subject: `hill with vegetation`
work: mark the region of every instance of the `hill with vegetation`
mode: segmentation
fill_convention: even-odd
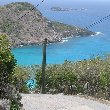
[[[22,45],[38,44],[42,43],[42,42],[44,38],[48,38],[49,42],[56,42],[61,41],[63,37],[76,36],[80,35],[83,36],[88,36],[94,34],[93,32],[87,30],[74,26],[72,26],[57,22],[48,20],[46,17],[42,16],[41,12],[37,9],[31,4],[26,2],[15,2],[17,3],[13,3],[3,6],[0,7],[0,32],[2,33],[6,33],[9,37],[9,39],[13,47],[19,46]]]

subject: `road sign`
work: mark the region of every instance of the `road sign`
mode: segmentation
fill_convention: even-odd
[[[30,79],[26,81],[26,84],[28,88],[32,90],[33,89],[37,86],[37,83],[35,79]]]

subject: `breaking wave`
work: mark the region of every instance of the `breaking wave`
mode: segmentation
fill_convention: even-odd
[[[61,42],[61,43],[68,42],[68,40],[67,39],[63,39]]]

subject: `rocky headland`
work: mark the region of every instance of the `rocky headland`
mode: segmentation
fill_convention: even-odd
[[[11,43],[12,47],[17,47],[22,45],[26,45],[41,44],[46,37],[48,40],[48,42],[58,42],[62,40],[63,38],[73,36],[73,37],[78,36],[87,36],[96,34],[88,30],[80,28],[80,27],[73,26],[61,23],[54,21],[49,20],[41,14],[42,13],[31,4],[26,2],[15,2],[17,3],[13,3],[3,6],[0,7],[0,33],[6,33],[9,37],[9,39]]]

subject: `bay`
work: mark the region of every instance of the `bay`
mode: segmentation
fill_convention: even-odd
[[[65,62],[63,61],[65,60],[76,61],[80,60],[93,58],[98,55],[103,55],[110,54],[110,19],[108,19],[103,22],[89,29],[92,31],[97,32],[97,35],[94,36],[80,37],[66,39],[63,41],[59,43],[49,44],[47,47],[47,64],[57,64]],[[51,20],[55,20],[63,23],[84,27],[88,26],[93,23],[110,14],[110,3],[106,2],[102,1],[104,2],[96,1],[98,2],[86,2],[88,1],[83,2],[80,0],[80,2],[72,1],[70,0],[68,3],[66,0],[63,2],[52,2],[48,0],[46,0],[50,2],[44,2],[40,7],[39,5],[39,10],[41,11],[44,16]],[[42,62],[42,46],[37,45],[35,46],[28,46],[12,49],[12,51],[16,59],[17,59],[18,65],[26,65],[41,64]],[[74,8],[78,9],[77,11],[59,12],[55,12],[50,10],[50,8],[53,6],[58,6],[63,7]],[[85,8],[87,10],[80,10],[81,8]]]

